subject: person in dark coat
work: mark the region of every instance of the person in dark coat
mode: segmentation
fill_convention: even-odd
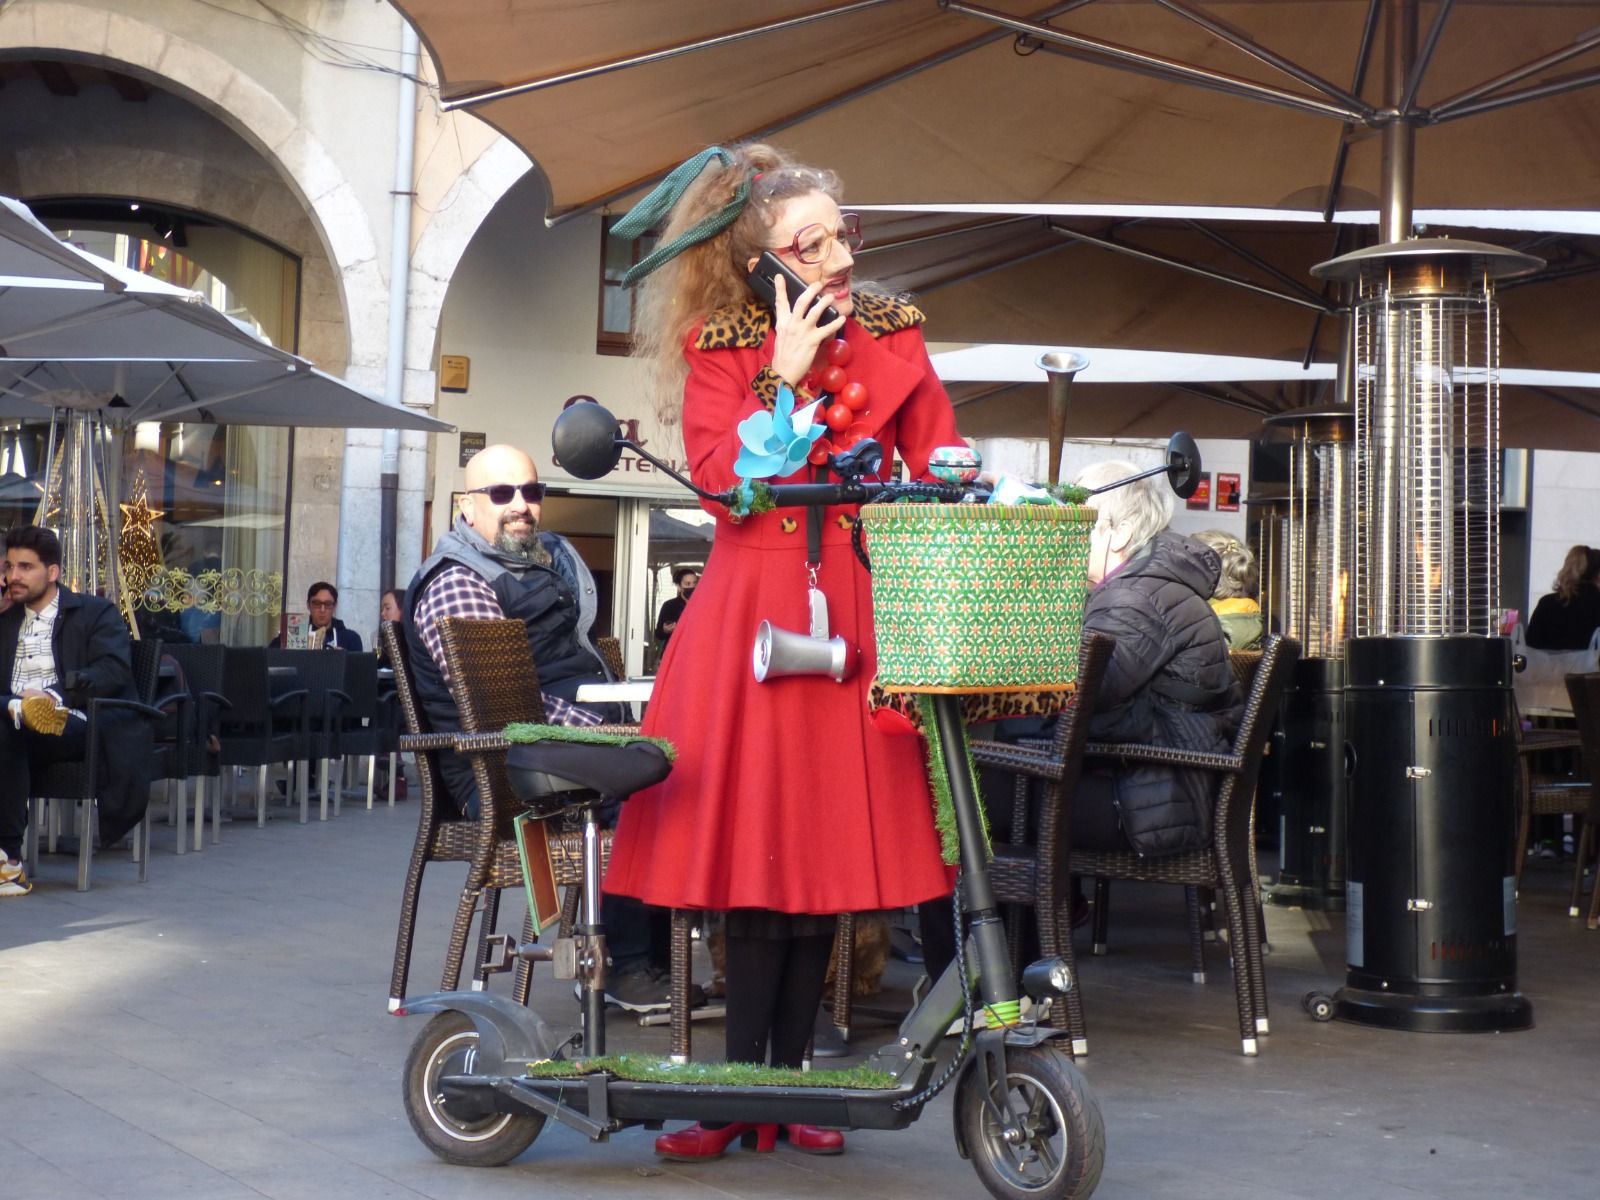
[[[1229,667],[1227,640],[1210,602],[1222,565],[1215,550],[1167,529],[1175,504],[1165,479],[1158,476],[1097,496],[1098,520],[1092,532],[1084,633],[1099,632],[1117,639],[1088,731],[1094,741],[1147,743],[1194,751],[1227,752],[1242,715],[1243,697]],[[1203,847],[1211,841],[1213,773],[1150,763],[1087,769],[1073,802],[1072,845],[1086,849],[1131,849],[1142,855],[1163,855]],[[1137,472],[1131,463],[1112,461],[1092,465],[1077,482],[1092,489]]]
[[[331,582],[317,581],[308,588],[307,601],[310,624],[308,631],[308,644],[313,648],[338,649],[360,654],[364,648],[360,634],[347,628],[343,621],[335,617],[338,601],[338,590]],[[281,637],[275,636],[269,644],[269,649],[281,646]]]
[[[1554,590],[1539,600],[1527,625],[1526,642],[1529,648],[1552,651],[1587,649],[1600,625],[1600,549],[1576,544],[1569,551],[1553,585]]]
[[[138,699],[132,675],[130,630],[112,604],[97,597],[75,593],[60,584],[60,542],[51,530],[27,525],[5,535],[10,607],[0,615],[0,677],[4,686],[4,717],[0,717],[0,849],[9,857],[19,856],[28,817],[28,799],[32,770],[48,763],[81,761],[87,754],[88,710],[94,698]],[[107,709],[98,715],[98,807],[102,845],[120,840],[144,816],[149,797],[150,729],[135,713]]]

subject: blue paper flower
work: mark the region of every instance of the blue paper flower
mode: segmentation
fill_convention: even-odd
[[[745,479],[764,479],[786,476],[802,467],[816,441],[825,433],[826,427],[812,421],[818,405],[815,401],[795,414],[795,394],[787,383],[779,388],[773,411],[757,411],[737,426],[742,446],[734,466],[735,473]]]

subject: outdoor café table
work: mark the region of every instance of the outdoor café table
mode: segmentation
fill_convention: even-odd
[[[652,676],[607,683],[580,684],[575,697],[578,703],[615,703],[626,705],[638,704],[642,714],[644,704],[651,698],[655,680]],[[630,710],[623,709],[631,717]]]

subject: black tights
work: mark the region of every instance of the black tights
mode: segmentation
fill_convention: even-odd
[[[745,936],[730,931],[726,939],[727,1015],[725,1025],[726,1059],[731,1062],[767,1063],[775,1067],[799,1068],[812,1033],[824,988],[833,941],[833,933],[786,936]]]

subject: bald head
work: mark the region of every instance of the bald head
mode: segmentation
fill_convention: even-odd
[[[506,553],[529,554],[535,547],[541,508],[540,498],[529,500],[523,493],[524,485],[537,483],[537,474],[532,459],[523,451],[510,445],[496,444],[485,448],[470,459],[465,470],[466,496],[463,502],[463,515],[469,526],[484,539]],[[504,494],[504,503],[497,502]]]

